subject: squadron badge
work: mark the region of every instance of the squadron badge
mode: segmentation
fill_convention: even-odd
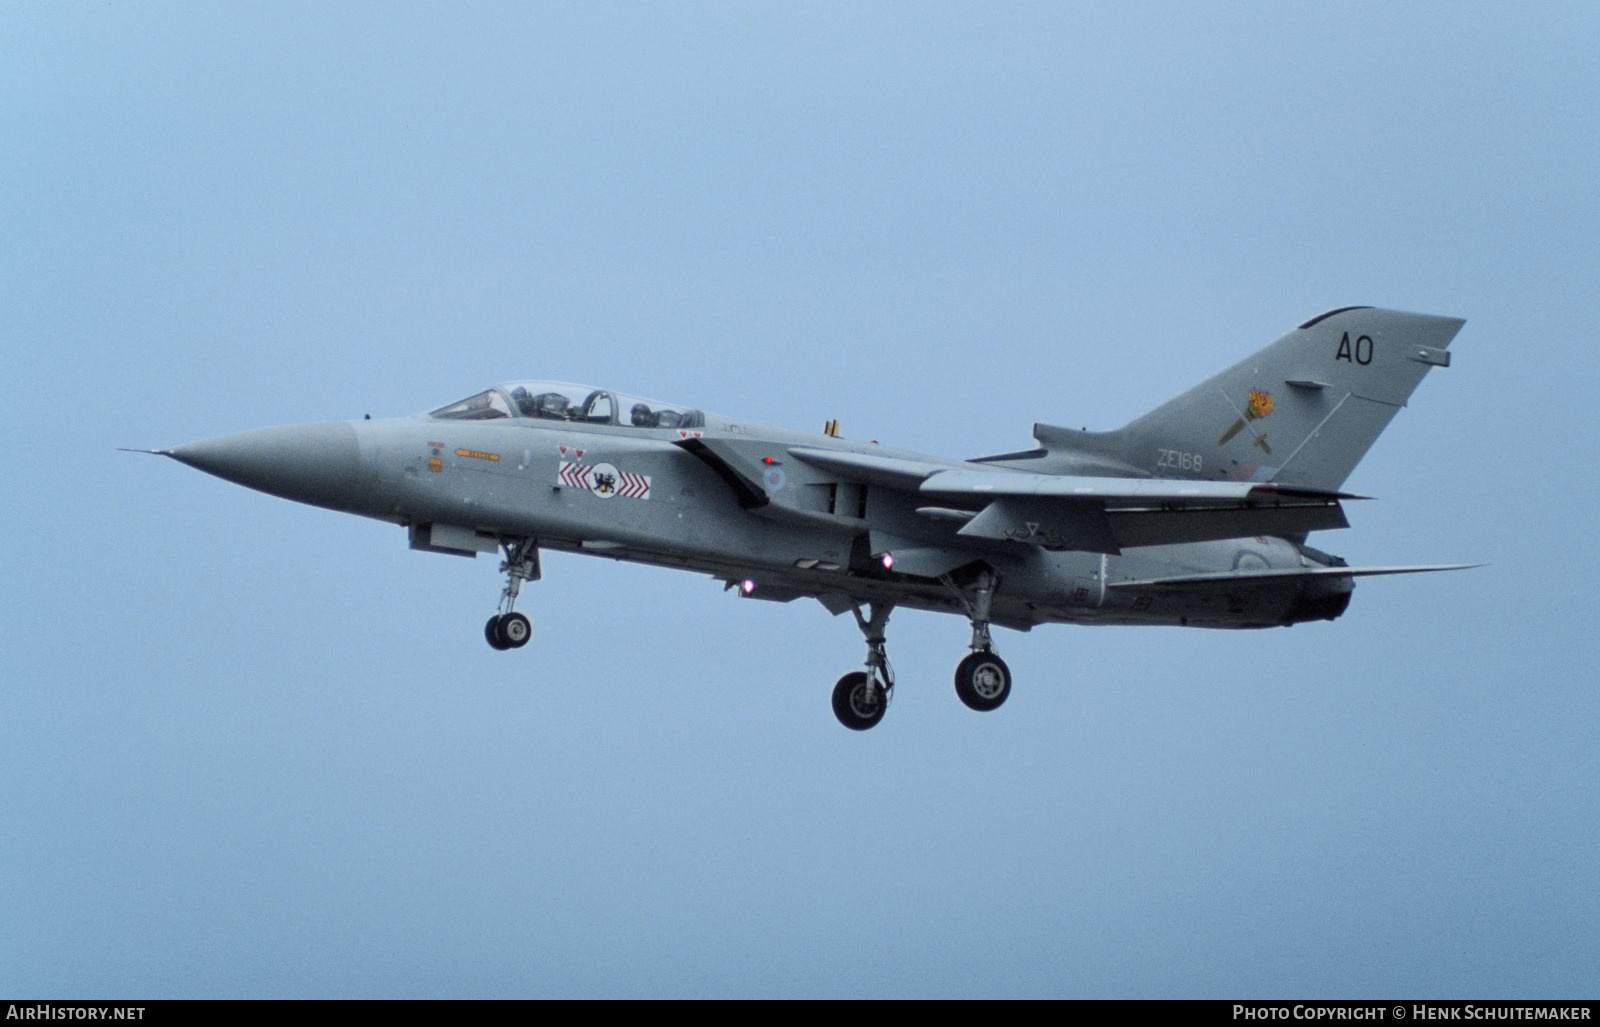
[[[607,499],[616,496],[645,500],[650,499],[651,477],[622,471],[608,462],[589,465],[563,460],[558,464],[558,485],[590,491],[600,498]]]

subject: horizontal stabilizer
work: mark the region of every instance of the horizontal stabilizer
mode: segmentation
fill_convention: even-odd
[[[1346,578],[1459,570],[1485,566],[1481,564],[1459,564],[1455,565],[1423,565],[1376,567],[1343,567],[1268,569],[1233,572],[1211,573],[1107,583],[1108,589],[1159,589],[1168,588],[1181,590],[1245,583],[1304,580],[1319,578]]]

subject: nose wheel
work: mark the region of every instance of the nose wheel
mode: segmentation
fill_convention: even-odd
[[[507,556],[500,569],[507,574],[507,583],[502,593],[499,610],[485,625],[485,636],[489,645],[497,651],[520,648],[528,643],[533,633],[531,620],[524,614],[513,609],[523,581],[534,581],[541,577],[538,548],[535,540],[530,538],[517,541],[501,541]]]

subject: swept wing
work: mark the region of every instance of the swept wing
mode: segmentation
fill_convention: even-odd
[[[1264,483],[1097,477],[1033,473],[971,465],[942,465],[924,461],[792,446],[789,456],[857,481],[918,494],[930,503],[922,511],[930,517],[966,521],[956,534],[970,538],[1017,541],[1050,547],[1116,554],[1125,548],[1261,535],[1286,536],[1349,526],[1339,501],[1362,498],[1348,493]]]

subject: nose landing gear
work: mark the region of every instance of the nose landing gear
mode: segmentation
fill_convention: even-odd
[[[536,539],[529,538],[516,541],[501,540],[507,557],[499,569],[507,574],[507,583],[502,593],[498,612],[484,625],[487,643],[497,651],[523,647],[532,638],[532,622],[525,614],[515,611],[514,607],[523,581],[536,581],[542,576]]]

